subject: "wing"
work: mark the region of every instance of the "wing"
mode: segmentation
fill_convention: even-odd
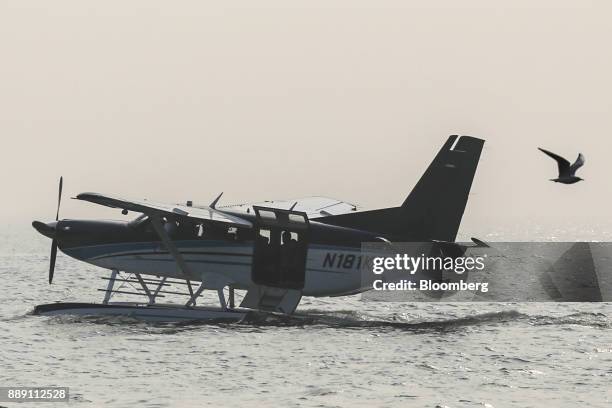
[[[351,203],[331,198],[315,196],[284,200],[275,200],[257,203],[249,203],[222,207],[223,209],[246,212],[247,210],[252,212],[253,205],[269,207],[281,209],[293,209],[297,211],[302,211],[307,213],[309,219],[315,219],[321,217],[333,215],[339,215],[355,211],[357,210],[357,206]]]
[[[217,222],[239,227],[252,228],[252,223],[239,217],[223,213],[224,212],[208,207],[193,207],[182,205],[176,205],[157,203],[146,200],[131,200],[95,193],[83,193],[74,198],[113,208],[118,208],[148,214],[157,214],[165,216],[174,216],[185,217],[212,222]]]
[[[569,161],[562,157],[556,154],[541,148],[537,148],[541,151],[550,157],[557,161],[559,174],[561,176],[568,176],[569,174],[570,169],[570,165]]]
[[[582,153],[579,153],[579,154],[576,160],[570,167],[570,173],[573,174],[574,174],[576,170],[583,166],[585,163],[585,159]]]

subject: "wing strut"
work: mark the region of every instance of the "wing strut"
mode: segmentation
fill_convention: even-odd
[[[201,294],[205,288],[205,284],[203,281],[200,286],[196,291],[196,292],[191,294],[191,296],[189,300],[185,305],[186,307],[190,307],[191,305],[195,306],[196,304],[196,300]]]
[[[153,226],[166,248],[171,253],[175,260],[178,266],[188,285],[189,292],[193,300],[194,294],[190,280],[188,278],[191,274],[187,265],[182,256],[168,235],[161,222],[159,215],[155,214],[150,214],[149,216],[151,220]]]

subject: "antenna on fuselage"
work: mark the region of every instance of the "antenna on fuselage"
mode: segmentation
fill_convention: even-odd
[[[222,191],[210,205],[209,207],[213,209],[217,208],[216,207],[216,205],[219,200],[223,194],[223,192]]]

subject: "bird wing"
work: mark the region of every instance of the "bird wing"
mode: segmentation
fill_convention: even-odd
[[[579,154],[576,160],[570,167],[570,173],[573,175],[576,171],[578,169],[584,165],[585,163],[585,159],[582,153],[579,153]]]
[[[541,148],[537,148],[541,151],[550,157],[557,161],[559,174],[559,177],[568,176],[570,175],[570,165],[569,161],[562,157],[556,154]]]

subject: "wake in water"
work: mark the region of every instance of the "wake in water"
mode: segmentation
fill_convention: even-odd
[[[47,318],[48,324],[100,324],[114,326],[128,326],[132,328],[148,330],[157,328],[161,329],[180,330],[196,329],[202,326],[213,326],[235,330],[274,327],[312,327],[346,329],[386,329],[419,332],[443,332],[460,330],[466,327],[504,325],[520,323],[536,326],[553,325],[575,325],[599,328],[612,328],[612,321],[603,313],[582,312],[559,316],[541,315],[531,315],[515,310],[482,313],[445,319],[434,319],[418,320],[406,315],[393,314],[387,320],[354,311],[327,311],[312,309],[289,316],[258,312],[249,313],[240,323],[225,323],[210,321],[198,321],[153,323],[126,316],[76,316],[66,315]],[[21,318],[31,317],[26,315]]]
[[[463,317],[435,320],[417,321],[403,315],[393,315],[388,319],[372,318],[367,315],[351,311],[338,311],[333,313],[316,310],[308,310],[292,316],[262,315],[254,315],[240,323],[257,326],[318,326],[343,329],[384,328],[411,331],[429,331],[440,332],[458,329],[467,326],[504,323],[528,318],[530,317],[515,310],[486,313]]]

